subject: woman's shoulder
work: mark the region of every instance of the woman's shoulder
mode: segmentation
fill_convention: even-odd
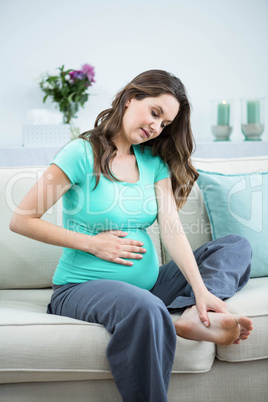
[[[63,147],[59,152],[59,154],[61,154],[65,156],[66,157],[75,158],[82,158],[86,156],[87,158],[91,159],[93,154],[91,145],[88,141],[81,138],[77,138],[77,139],[72,140]]]
[[[68,142],[57,154],[51,163],[58,165],[66,174],[69,178],[72,184],[83,183],[85,176],[85,174],[89,172],[93,169],[93,159],[91,146],[89,142],[80,138]]]
[[[90,150],[91,150],[91,143],[90,145],[89,141],[85,140],[82,138],[77,138],[73,140],[72,140],[63,146],[65,147],[61,148],[64,150],[68,150],[70,149],[79,151]]]

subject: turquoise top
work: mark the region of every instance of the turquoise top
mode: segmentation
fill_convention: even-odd
[[[158,256],[152,241],[146,230],[155,220],[157,216],[157,206],[154,188],[154,183],[170,176],[168,168],[160,157],[152,155],[151,149],[148,145],[142,153],[139,145],[133,146],[139,172],[139,180],[135,183],[111,181],[101,174],[97,188],[93,190],[95,183],[95,179],[93,175],[93,153],[90,143],[82,139],[77,139],[67,144],[56,156],[51,163],[61,168],[71,181],[72,186],[63,196],[63,225],[66,229],[94,236],[103,231],[112,229],[125,231],[129,234],[125,237],[142,241],[147,251],[140,260],[133,260],[133,266],[126,266],[101,259],[89,253],[74,249],[64,248],[53,278],[53,284],[62,285],[70,283],[81,283],[89,280],[102,279],[119,280],[150,290],[154,285],[158,276],[159,266]]]

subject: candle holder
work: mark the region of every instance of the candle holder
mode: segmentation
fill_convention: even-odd
[[[253,99],[241,99],[241,130],[244,135],[246,140],[261,140],[261,136],[264,130],[264,104],[265,98],[257,98]]]
[[[228,141],[230,137],[233,127],[232,120],[233,122],[233,100],[228,99],[224,100],[214,99],[216,100],[211,100],[211,130],[215,138],[215,141]]]

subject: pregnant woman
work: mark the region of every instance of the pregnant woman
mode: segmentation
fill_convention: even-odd
[[[10,223],[11,230],[40,241],[64,247],[53,278],[53,294],[46,313],[66,316],[103,325],[112,335],[107,348],[107,356],[114,379],[123,400],[127,402],[150,401],[167,402],[167,392],[175,351],[177,335],[190,339],[210,341],[219,344],[236,344],[248,337],[252,328],[252,321],[246,317],[229,314],[223,299],[230,297],[247,283],[250,273],[251,249],[247,240],[239,236],[231,235],[206,244],[193,253],[181,226],[177,210],[184,204],[198,175],[191,163],[190,157],[193,150],[193,139],[190,122],[190,107],[183,84],[173,75],[161,70],[151,70],[137,76],[117,94],[111,108],[100,113],[93,128],[65,146],[56,156],[42,177],[21,202]],[[162,242],[173,259],[160,268],[156,251],[146,229],[157,219],[159,224]],[[62,197],[63,203],[63,227],[58,227],[39,218]],[[174,324],[170,315],[173,311],[182,313]],[[20,210],[28,210],[27,214],[21,215]]]

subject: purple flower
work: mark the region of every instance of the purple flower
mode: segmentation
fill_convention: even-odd
[[[74,70],[69,73],[70,76],[73,81],[78,80],[82,80],[86,78],[85,74],[80,70]]]
[[[87,77],[90,82],[95,82],[94,77],[95,74],[94,67],[88,64],[84,64],[82,67],[82,73],[84,73]]]
[[[85,87],[91,86],[94,81],[95,83],[94,77],[95,73],[94,71],[94,67],[88,64],[84,64],[81,70],[74,70],[69,72],[70,79],[70,83],[73,84],[79,80],[85,80]]]

